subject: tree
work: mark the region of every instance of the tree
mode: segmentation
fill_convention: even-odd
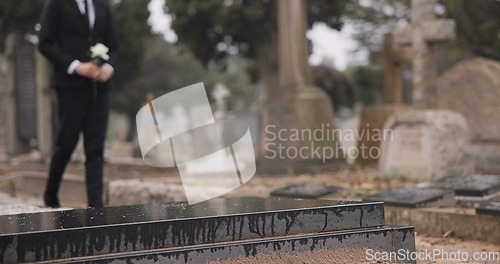
[[[355,31],[354,38],[359,41],[362,46],[369,48],[375,48],[382,44],[384,34],[393,31],[399,24],[405,24],[409,22],[410,0],[374,0],[370,1],[355,1],[346,6],[344,15],[354,24]]]
[[[237,53],[255,60],[256,67],[259,76],[268,87],[276,85],[277,67],[277,40],[276,1],[266,0],[207,0],[203,1],[189,0],[168,0],[166,4],[167,12],[173,16],[172,28],[177,33],[179,44],[192,51],[196,57],[213,68],[224,68],[227,64],[226,57]],[[309,25],[320,20],[335,29],[340,29],[342,25],[341,14],[347,4],[353,0],[340,0],[336,1],[322,0],[307,0]]]
[[[119,43],[119,53],[115,68],[112,102],[111,103],[113,110],[120,112],[128,113],[131,106],[129,102],[135,100],[135,94],[133,89],[127,84],[136,78],[141,74],[141,69],[145,52],[146,41],[152,37],[151,29],[147,22],[149,16],[149,12],[147,8],[150,0],[122,0],[120,1],[110,1],[113,13],[114,27],[115,33]]]
[[[330,97],[333,103],[335,110],[338,110],[344,107],[351,108],[355,105],[356,95],[356,91],[353,84],[344,73],[324,65],[312,67],[312,77],[314,85],[324,90]]]
[[[365,66],[361,65],[348,69],[347,73],[354,84],[356,91],[356,101],[361,103],[364,105],[371,105],[380,104],[382,101],[382,80],[383,72],[382,68],[378,65],[372,65]]]
[[[458,42],[459,45],[466,48],[471,51],[476,55],[482,56],[498,60],[500,60],[500,1],[490,0],[476,0],[472,5],[470,1],[460,0],[444,0],[442,2],[446,10],[446,16],[452,18],[456,21]]]
[[[35,33],[35,26],[39,19],[43,5],[43,0],[2,0],[0,3],[0,52],[3,52],[6,39],[9,33],[13,32],[28,33]]]

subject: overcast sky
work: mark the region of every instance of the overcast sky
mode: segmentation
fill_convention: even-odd
[[[314,25],[312,29],[307,32],[307,37],[312,41],[313,47],[313,52],[309,59],[311,65],[318,65],[324,60],[333,61],[337,69],[343,70],[351,64],[362,64],[367,61],[368,55],[366,51],[362,51],[355,54],[351,53],[358,47],[357,42],[352,39],[353,28],[351,24],[346,23],[340,32],[327,27],[325,24],[319,23]],[[152,0],[149,6],[151,14],[149,21],[154,32],[163,32],[166,40],[170,42],[175,42],[177,38],[174,31],[171,28],[171,18],[163,12],[164,0]]]

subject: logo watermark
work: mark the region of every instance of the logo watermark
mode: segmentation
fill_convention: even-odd
[[[400,249],[395,252],[382,252],[371,249],[367,249],[365,253],[365,257],[367,261],[388,262],[422,261],[431,261],[442,260],[455,262],[474,261],[500,261],[500,252],[488,252],[484,251],[480,252],[468,252],[459,250],[455,251],[449,251],[442,249],[426,249],[418,252],[405,249]]]
[[[342,129],[331,127],[331,124],[321,124],[318,128],[312,129],[307,128],[301,129],[291,129],[279,128],[274,125],[268,125],[264,128],[265,136],[265,149],[266,153],[265,158],[270,159],[313,159],[325,161],[333,159],[354,159],[360,157],[364,159],[378,159],[381,155],[381,150],[379,145],[373,146],[368,146],[364,144],[357,146],[353,144],[349,147],[343,146],[340,142],[358,142],[363,140],[377,142],[393,140],[394,135],[393,130],[389,129]]]
[[[140,147],[144,162],[148,165],[155,167],[177,167],[180,175],[185,193],[189,204],[194,204],[208,200],[229,192],[244,184],[253,177],[256,171],[255,155],[252,138],[249,128],[246,124],[233,120],[215,120],[203,83],[199,83],[170,92],[153,100],[139,110],[136,117],[137,129]]]

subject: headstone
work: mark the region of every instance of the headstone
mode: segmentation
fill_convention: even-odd
[[[500,124],[497,120],[497,114],[500,110],[500,74],[500,62],[482,58],[473,58],[458,63],[440,76],[437,82],[437,106],[440,108],[454,110],[464,115],[471,129],[474,144],[472,148],[478,168],[484,171],[500,172],[500,129]]]
[[[225,85],[221,83],[217,83],[214,88],[212,92],[212,96],[216,102],[216,108],[214,112],[215,119],[216,118],[224,118],[228,109],[227,100],[230,95],[230,91]]]
[[[453,190],[437,188],[426,188],[408,187],[403,188],[393,189],[377,194],[363,197],[363,201],[380,201],[387,205],[407,207],[414,208],[423,207],[434,203],[443,200],[450,200],[453,198],[454,194]]]
[[[107,263],[149,262],[168,263],[216,263],[222,260],[229,261],[239,260],[254,263],[260,259],[283,261],[296,263],[297,257],[304,263],[318,263],[304,256],[329,253],[328,257],[337,259],[342,252],[349,251],[351,264],[366,261],[366,252],[369,248],[375,253],[394,254],[402,250],[411,253],[415,253],[415,236],[413,227],[384,227],[383,203],[377,202],[355,202],[343,201],[243,198],[223,199],[215,199],[194,205],[183,203],[156,204],[87,209],[0,216],[0,259],[1,263],[44,262]]]
[[[480,197],[490,195],[496,193],[500,191],[500,175],[467,175],[465,176],[453,176],[442,178],[432,183],[433,186],[440,188],[447,188],[455,190],[455,195],[460,196],[476,196]]]
[[[23,141],[27,141],[37,138],[37,120],[36,116],[37,104],[36,83],[35,76],[35,59],[34,55],[35,45],[26,40],[22,40],[17,43],[14,54],[14,65],[17,99],[16,103],[17,107],[18,135]]]
[[[289,135],[293,130],[312,130],[324,127],[334,128],[334,120],[332,103],[328,96],[320,89],[313,86],[308,61],[308,52],[306,35],[307,23],[306,7],[303,0],[277,0],[279,59],[279,78],[278,87],[270,87],[263,117],[263,134],[261,142],[261,164],[259,169],[266,168],[274,169],[281,168],[281,172],[286,172],[288,167],[299,166],[301,162],[323,162],[335,160],[344,160],[336,155],[326,156],[321,150],[318,155],[304,152],[299,156],[296,152],[302,148],[311,148],[311,147],[330,150],[334,153],[338,146],[336,139],[328,139],[300,138],[296,140],[291,140],[287,138],[278,139],[269,134],[269,130],[282,131]],[[275,155],[278,151],[285,155]],[[282,152],[279,147],[283,147]]]
[[[383,65],[384,69],[383,78],[383,104],[403,104],[403,64],[411,62],[411,49],[407,47],[402,47],[396,42],[392,33],[387,33],[384,38],[383,59]]]
[[[47,158],[51,154],[53,121],[52,118],[52,94],[49,85],[50,67],[47,61],[36,49],[36,39],[16,34],[10,34],[6,43],[6,54],[7,58],[6,75],[6,85],[4,103],[5,118],[6,149],[7,154],[11,156],[25,153],[35,148],[42,154],[42,158]]]
[[[390,117],[383,129],[392,131],[393,138],[382,142],[382,155],[379,161],[379,172],[383,175],[398,175],[411,178],[422,179],[432,179],[453,176],[468,175],[473,172],[473,162],[469,153],[470,139],[470,133],[465,119],[458,113],[447,110],[415,110],[395,114]]]
[[[329,186],[307,185],[291,185],[286,187],[285,187],[271,192],[271,196],[290,197],[295,198],[316,199],[322,196],[341,192],[342,188],[334,186]]]
[[[476,209],[476,213],[479,214],[486,214],[491,215],[500,216],[500,202],[492,202],[484,206],[477,208]]]
[[[435,100],[436,96],[435,85],[437,72],[433,58],[433,44],[440,42],[455,39],[455,21],[448,19],[437,19],[434,10],[438,0],[411,0],[411,23],[409,27],[397,29],[395,33],[397,42],[404,45],[411,45],[413,55],[412,66],[413,75],[412,76],[412,94],[413,106],[424,108],[435,108],[436,105]]]
[[[358,153],[356,157],[356,164],[365,165],[371,165],[376,163],[382,154],[381,151],[381,142],[388,140],[393,140],[393,130],[384,130],[386,121],[388,120],[391,115],[407,111],[413,109],[409,106],[401,105],[392,104],[394,105],[383,105],[365,106],[361,112],[361,117],[358,131],[356,133],[359,139],[357,143]]]
[[[5,78],[6,80],[6,61],[4,56],[0,53],[0,160],[6,159],[6,133],[5,129],[6,125],[6,121],[5,112],[6,112],[5,105],[5,101],[7,96]]]

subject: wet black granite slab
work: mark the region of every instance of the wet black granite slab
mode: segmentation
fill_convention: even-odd
[[[491,215],[500,216],[500,202],[492,202],[490,203],[480,207],[476,208],[476,213],[481,214],[487,214]]]
[[[433,188],[406,187],[402,188],[392,189],[378,194],[362,197],[363,201],[379,201],[383,202],[387,205],[407,207],[414,208],[421,207],[440,200],[450,198],[454,196],[453,190]]]
[[[467,176],[456,176],[446,177],[438,180],[432,183],[433,187],[440,188],[444,188],[451,189],[455,190],[455,195],[460,196],[484,196],[492,194],[500,191],[500,175],[469,175]]]
[[[289,237],[267,238],[248,241],[232,242],[215,245],[202,245],[185,248],[175,248],[151,251],[140,251],[122,255],[116,254],[104,255],[89,259],[82,259],[78,258],[63,262],[68,263],[111,263],[115,264],[144,263],[217,263],[223,261],[239,260],[243,263],[269,263],[270,258],[279,259],[279,263],[297,263],[297,256],[317,251],[332,252],[328,257],[332,258],[337,250],[343,250],[343,259],[334,258],[337,263],[365,263],[367,257],[373,256],[374,252],[394,252],[394,257],[402,263],[416,263],[410,255],[415,252],[415,233],[413,227],[400,227],[396,228],[385,227],[352,231],[340,231],[317,234],[308,234]],[[318,259],[310,259],[310,255],[305,255],[300,259],[300,263],[309,264],[316,264]],[[295,257],[293,262],[288,258]],[[406,260],[405,255],[410,256]]]
[[[4,216],[0,216],[0,263],[10,263],[49,260],[117,253],[229,241],[299,234],[383,226],[384,222],[383,204],[375,202],[359,202],[312,200],[302,200],[279,198],[264,199],[260,198],[230,198],[217,199],[193,205],[182,203],[170,203],[87,209]]]
[[[334,186],[328,186],[306,185],[291,185],[271,192],[271,196],[287,197],[300,198],[312,199],[316,199],[322,196],[334,193],[342,192],[342,188]]]

